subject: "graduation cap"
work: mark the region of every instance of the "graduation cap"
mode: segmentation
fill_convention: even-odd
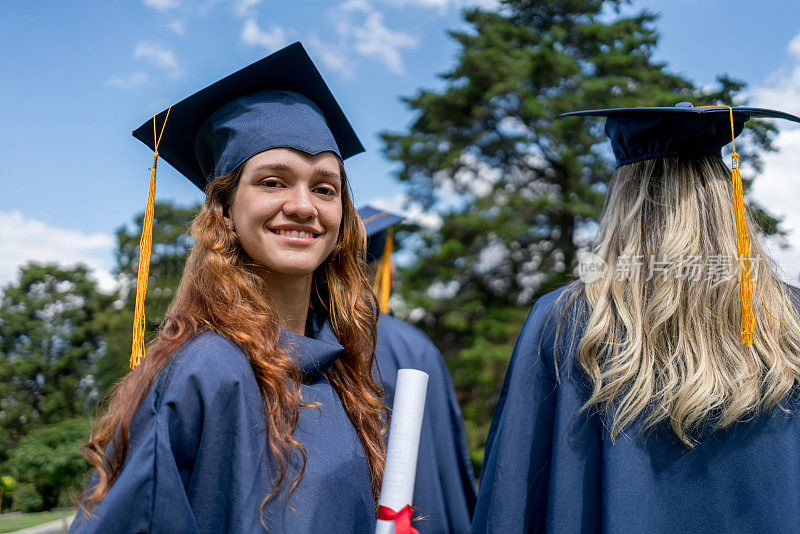
[[[133,132],[134,136],[155,151],[166,161],[202,190],[213,177],[229,173],[255,154],[273,148],[293,148],[313,155],[325,151],[335,152],[343,160],[365,150],[333,95],[300,42],[296,42],[208,86],[158,114],[151,120],[155,124],[164,124],[169,114],[169,127],[164,130],[160,140],[155,139],[150,119]]]
[[[405,220],[404,216],[384,210],[365,205],[358,209],[358,213],[365,227],[367,239],[367,248],[366,255],[368,264],[379,260],[378,270],[373,285],[373,290],[378,297],[381,313],[388,313],[391,288],[391,256],[393,249],[393,236],[392,227]]]
[[[750,277],[750,247],[739,165],[739,157],[735,147],[735,139],[743,130],[745,122],[752,118],[780,118],[800,123],[800,117],[776,110],[749,107],[715,106],[694,106],[689,102],[681,102],[672,107],[642,107],[587,110],[565,113],[560,116],[597,116],[606,118],[605,131],[610,140],[618,166],[649,159],[679,156],[700,156],[709,155],[721,157],[721,149],[730,142],[733,150],[732,163],[732,174],[735,216],[740,273],[740,297],[742,306],[741,329],[743,344],[753,345],[755,324],[752,307],[752,281]]]
[[[156,169],[159,155],[203,191],[213,178],[232,172],[252,156],[272,148],[290,148],[314,155],[328,150],[343,160],[365,150],[319,72],[301,44],[296,42],[212,84],[164,110],[133,131],[133,135],[154,151],[154,159],[140,245],[140,254],[131,363],[131,368],[136,367],[144,353],[144,299],[149,271],[154,203]]]
[[[560,116],[587,116],[606,117],[605,131],[610,140],[618,166],[648,159],[677,156],[721,155],[721,149],[742,132],[746,121],[752,118],[780,118],[800,123],[800,117],[779,111],[753,107],[703,106],[694,107],[690,102],[681,102],[672,107],[641,107],[586,110],[565,113]]]

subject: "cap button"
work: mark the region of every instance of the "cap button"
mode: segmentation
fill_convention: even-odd
[[[693,105],[691,102],[686,101],[682,102],[676,103],[674,107],[693,107]]]

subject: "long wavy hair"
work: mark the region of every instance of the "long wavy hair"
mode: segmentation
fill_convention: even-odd
[[[178,289],[156,337],[149,345],[143,362],[114,387],[108,407],[93,429],[90,440],[82,449],[84,456],[97,470],[98,482],[87,490],[82,506],[90,515],[109,491],[120,473],[129,448],[130,430],[133,417],[158,375],[179,347],[201,332],[215,332],[232,341],[246,353],[257,381],[264,403],[269,448],[278,466],[271,490],[261,503],[261,510],[284,487],[288,487],[287,499],[302,479],[306,460],[306,449],[291,436],[299,421],[299,409],[310,406],[303,401],[300,388],[302,377],[293,358],[281,347],[278,320],[256,263],[244,252],[232,230],[226,228],[223,216],[231,206],[241,173],[241,167],[232,173],[216,178],[207,186],[205,203],[190,227],[194,242]],[[341,161],[343,219],[335,248],[313,275],[311,306],[326,312],[344,352],[327,371],[327,377],[338,394],[363,446],[369,465],[373,493],[377,501],[385,459],[385,433],[386,410],[380,389],[372,375],[376,338],[377,304],[364,272],[364,228],[353,206]]]
[[[660,158],[619,166],[611,179],[594,251],[607,265],[606,275],[593,282],[575,284],[589,306],[589,318],[578,346],[578,361],[592,383],[591,395],[583,409],[594,409],[612,417],[610,432],[613,440],[636,420],[642,420],[642,433],[667,421],[678,438],[689,447],[695,446],[703,428],[722,428],[779,406],[796,388],[800,379],[800,320],[789,287],[778,279],[774,262],[766,255],[754,231],[754,220],[747,218],[757,291],[753,298],[756,329],[755,343],[750,347],[743,345],[740,330],[741,312],[731,174],[720,158],[710,156],[694,158]]]

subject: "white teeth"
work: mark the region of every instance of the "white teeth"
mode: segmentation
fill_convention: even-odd
[[[308,232],[293,230],[275,230],[280,235],[291,237],[308,238],[314,238],[313,234]]]

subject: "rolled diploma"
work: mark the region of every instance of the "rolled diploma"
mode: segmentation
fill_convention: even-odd
[[[426,396],[428,377],[427,373],[414,369],[399,369],[398,371],[387,450],[387,454],[379,504],[397,511],[412,503],[420,439]],[[394,521],[377,520],[376,534],[395,534]]]

